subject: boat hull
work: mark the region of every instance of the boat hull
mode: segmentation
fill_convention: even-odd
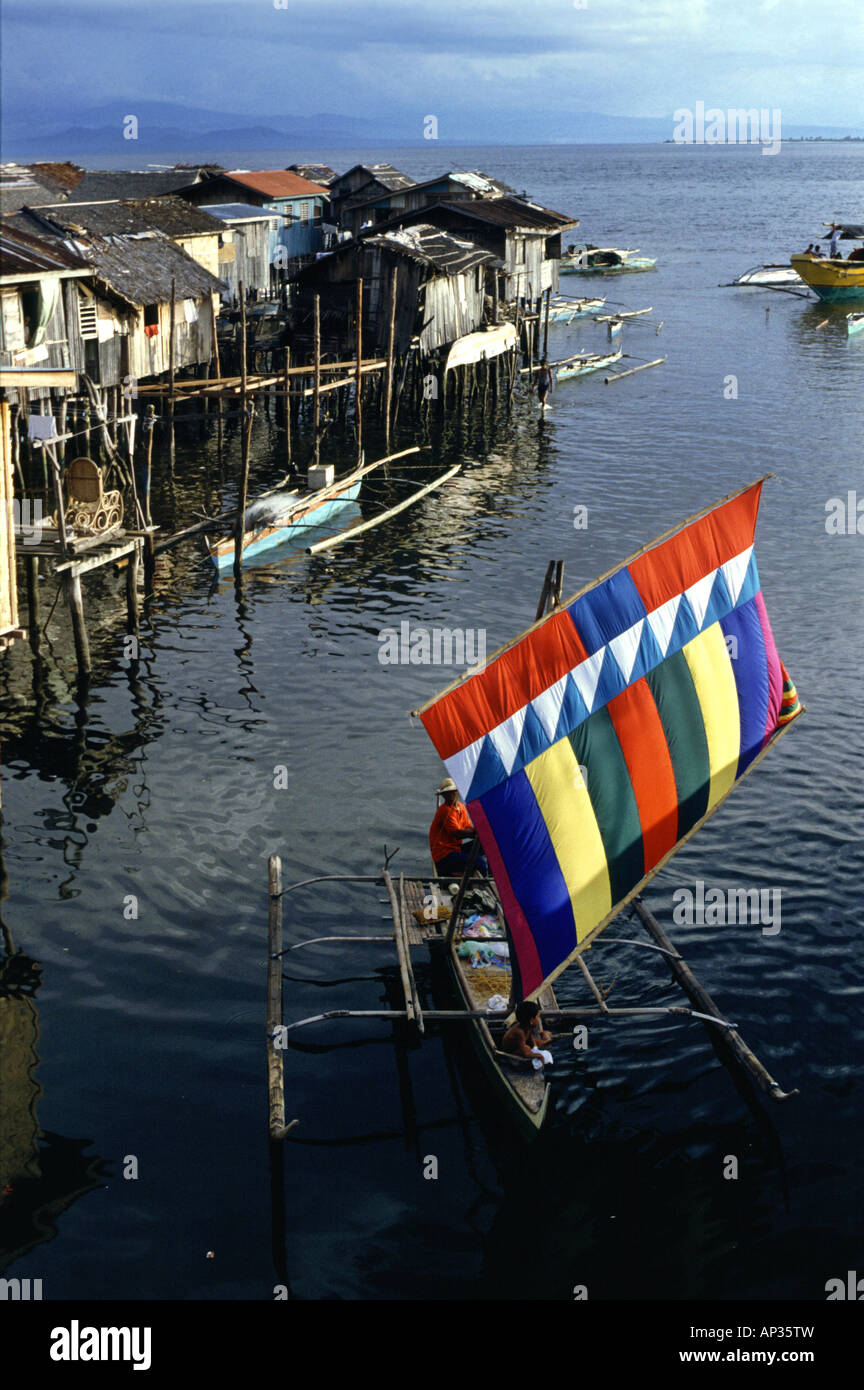
[[[569,364],[564,365],[556,369],[556,381],[566,380],[575,377],[592,373],[614,364],[622,358],[623,348],[613,353],[589,358]]]
[[[362,481],[358,479],[335,495],[317,501],[313,493],[306,499],[301,498],[283,524],[253,528],[244,535],[243,559],[251,558],[266,550],[304,539],[311,529],[322,526],[358,497]],[[219,569],[229,567],[234,563],[235,545],[233,535],[210,548],[210,558]]]
[[[852,262],[828,260],[803,254],[790,257],[791,264],[803,281],[826,303],[864,302],[864,261]]]
[[[559,269],[559,274],[579,274],[602,275],[646,271],[652,269],[656,266],[656,258],[637,257],[617,265],[568,265],[562,260]]]
[[[851,335],[859,332],[864,331],[864,313],[852,314],[847,315],[847,333]]]
[[[472,1043],[497,1099],[504,1104],[523,1138],[529,1142],[537,1137],[545,1119],[549,1100],[549,1084],[541,1074],[531,1071],[527,1075],[538,1094],[539,1102],[535,1108],[520,1092],[519,1083],[522,1073],[509,1070],[507,1064],[497,1060],[494,1040],[487,1024],[481,1019],[470,1026]],[[454,990],[466,1009],[475,1009],[479,1002],[472,997],[452,946],[447,952],[448,967]]]

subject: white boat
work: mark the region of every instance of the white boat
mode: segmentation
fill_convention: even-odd
[[[454,341],[447,355],[444,368],[445,373],[455,367],[478,363],[483,360],[489,360],[515,348],[517,344],[517,334],[515,326],[510,321],[489,328],[465,335]]]
[[[768,264],[753,267],[731,282],[731,286],[767,286],[800,285],[802,282],[796,270],[791,265]]]
[[[851,335],[860,331],[864,330],[864,312],[856,312],[847,314],[846,318],[847,324],[847,335]]]

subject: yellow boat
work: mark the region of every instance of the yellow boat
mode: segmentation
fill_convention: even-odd
[[[825,302],[864,301],[864,249],[860,248],[852,253],[854,259],[847,260],[840,257],[820,257],[807,252],[794,254],[790,258],[790,263],[803,281]],[[838,240],[864,241],[864,225],[847,225],[838,229],[840,233]]]

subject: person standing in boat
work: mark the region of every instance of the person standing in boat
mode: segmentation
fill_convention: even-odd
[[[554,1061],[551,1054],[544,1050],[543,1045],[551,1041],[552,1035],[543,1029],[539,1004],[535,1001],[523,1001],[516,1006],[516,1021],[507,1031],[501,1041],[501,1050],[510,1054],[533,1060],[535,1070]]]
[[[429,832],[430,851],[439,877],[460,876],[468,864],[468,849],[475,836],[475,830],[466,807],[460,799],[455,782],[450,778],[445,778],[437,789],[436,795],[443,798],[435,813]],[[476,861],[480,873],[485,875],[489,871],[485,860],[481,854]]]
[[[537,391],[541,410],[546,410],[546,397],[554,390],[555,382],[555,377],[545,358],[544,358],[538,373],[537,384]]]

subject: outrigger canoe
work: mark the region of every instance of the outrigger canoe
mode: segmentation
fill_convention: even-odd
[[[753,549],[763,477],[689,518],[566,600],[561,599],[561,567],[550,563],[535,622],[490,657],[481,671],[469,671],[414,710],[469,812],[477,837],[454,897],[448,879],[391,877],[389,862],[375,876],[325,875],[283,887],[280,856],[269,858],[268,1056],[271,1139],[285,1139],[298,1120],[286,1124],[283,1055],[290,1032],[333,1019],[403,1021],[423,1037],[427,1021],[469,1028],[494,1089],[526,1136],[537,1135],[548,1107],[547,1073],[501,1053],[501,1034],[519,1000],[538,1000],[548,1030],[575,1025],[573,1050],[585,1047],[586,1025],[674,1017],[708,1024],[722,1060],[733,1060],[766,1095],[779,1102],[796,1093],[782,1089],[716,1005],[641,899],[641,891],[723,804],[804,711],[772,636]],[[327,942],[395,943],[403,1007],[332,1010],[282,1024],[283,961],[286,953]],[[282,947],[282,907],[289,893],[336,880],[385,886],[392,914],[392,934],[317,936]],[[664,1003],[613,1005],[585,955],[607,945],[646,948],[659,954],[693,1007]],[[411,960],[412,946],[443,952],[460,1002],[457,1009],[424,1008]],[[551,985],[574,964],[591,993],[585,1005],[557,1006]],[[605,931],[628,905],[652,938],[649,943]],[[481,846],[494,882],[473,875]]]
[[[851,313],[846,316],[847,326],[847,334],[851,336],[855,333],[864,330],[864,312],[858,312],[856,313]]]
[[[549,308],[549,322],[563,322],[568,324],[577,318],[591,315],[601,311],[605,304],[605,297],[595,298],[572,298],[562,297],[551,300]]]
[[[835,228],[838,241],[862,242],[862,246],[851,253],[850,258],[816,256],[806,253],[793,254],[790,258],[790,263],[805,283],[825,302],[864,301],[864,224],[845,224]]]
[[[657,262],[655,258],[640,255],[638,249],[600,248],[589,245],[580,247],[571,247],[561,260],[559,269],[561,274],[607,274],[631,271],[646,271],[655,267]]]

